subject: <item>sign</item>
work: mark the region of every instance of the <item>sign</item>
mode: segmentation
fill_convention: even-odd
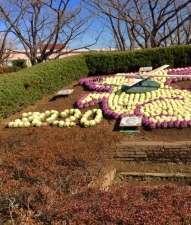
[[[130,117],[126,116],[122,118],[119,126],[122,127],[134,127],[141,126],[142,122],[142,116],[136,116]]]
[[[139,72],[143,72],[152,71],[152,67],[140,67]]]
[[[61,90],[55,95],[58,96],[63,95],[67,95],[71,94],[74,90],[75,89],[64,89],[66,90]]]

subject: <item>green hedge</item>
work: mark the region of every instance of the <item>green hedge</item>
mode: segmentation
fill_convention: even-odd
[[[191,65],[191,46],[185,45],[187,46],[165,47],[139,50],[124,52],[109,52],[105,53],[101,52],[102,53],[85,54],[86,62],[89,70],[89,74],[92,75],[112,74],[113,73],[133,71],[138,71],[140,67],[148,66],[152,66],[154,68],[160,67],[162,65],[168,64],[170,68],[184,67]]]
[[[152,66],[154,68],[167,64],[172,68],[191,66],[191,46],[178,46],[176,47],[170,47],[121,52],[111,52],[91,53],[75,56],[65,58],[42,63],[29,68],[23,69],[15,73],[3,74],[0,77],[0,119],[7,117],[25,108],[29,105],[33,104],[47,94],[52,93],[65,85],[67,85],[74,81],[86,76],[91,75],[114,74],[120,72],[138,71],[141,66]]]
[[[84,58],[81,54],[80,56],[74,56],[47,62],[42,63],[26,69],[21,70],[15,73],[6,74],[0,75],[0,119],[7,117],[21,110],[27,106],[33,104],[47,94],[52,93],[62,87],[71,83],[72,81],[77,80],[88,75],[88,69]]]

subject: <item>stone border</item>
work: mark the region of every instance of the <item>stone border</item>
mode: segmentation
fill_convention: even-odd
[[[143,141],[139,142],[133,141],[122,141],[122,142],[113,147],[115,151],[115,158],[119,160],[126,161],[134,161],[138,162],[142,161],[163,162],[185,162],[183,163],[191,162],[191,141],[168,142],[157,142]]]
[[[100,190],[107,191],[109,189],[109,185],[110,187],[113,183],[116,173],[116,168],[115,168],[111,170],[101,179],[100,186]]]
[[[123,175],[124,176],[140,177],[145,177],[143,176],[150,177],[155,177],[170,178],[191,178],[191,173],[153,173],[137,172],[120,172],[119,174]]]
[[[95,186],[97,187],[98,186],[100,190],[105,191],[107,191],[109,188],[114,182],[114,181],[116,174],[116,168],[115,168],[108,170],[109,171],[103,173],[100,178],[100,175],[96,180],[89,183],[88,187],[95,187]]]

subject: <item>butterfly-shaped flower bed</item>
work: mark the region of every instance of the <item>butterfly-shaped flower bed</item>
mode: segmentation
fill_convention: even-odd
[[[92,92],[82,95],[77,101],[77,106],[80,108],[88,107],[97,103],[101,103],[103,112],[107,116],[117,120],[125,116],[143,116],[143,126],[146,126],[150,128],[154,128],[181,127],[181,128],[191,126],[191,88],[181,88],[175,83],[182,81],[191,81],[191,76],[185,76],[191,74],[191,66],[186,68],[172,69],[160,71],[161,74],[177,75],[177,77],[170,78],[164,77],[154,77],[153,80],[158,82],[160,85],[159,89],[151,92],[130,94],[121,91],[122,84],[130,81],[136,77],[110,75],[108,76],[92,77],[84,78],[79,80],[79,85],[84,85]]]

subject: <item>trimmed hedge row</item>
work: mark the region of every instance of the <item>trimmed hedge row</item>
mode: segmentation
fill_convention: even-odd
[[[187,46],[165,47],[139,50],[124,52],[113,52],[101,53],[85,54],[86,61],[89,71],[90,75],[114,74],[119,72],[138,71],[140,67],[148,66],[152,66],[154,68],[160,67],[162,65],[168,64],[172,68],[183,67],[191,65],[191,46],[185,45]]]
[[[0,80],[0,119],[5,118],[21,110],[29,105],[33,104],[47,94],[52,93],[60,88],[64,85],[69,85],[72,81],[77,80],[88,75],[88,69],[84,57],[80,55],[81,56],[74,56],[62,59],[42,63],[26,69],[21,70],[15,73],[5,74],[1,75]]]
[[[0,77],[0,119],[5,118],[25,108],[29,105],[33,104],[47,94],[52,93],[65,85],[70,84],[71,82],[90,75],[114,74],[120,72],[138,71],[139,67],[146,66],[151,66],[154,68],[167,64],[172,68],[190,66],[191,64],[191,46],[182,46],[148,49],[124,52],[90,53],[56,60],[42,63],[29,68],[24,69],[15,73],[3,74]]]

